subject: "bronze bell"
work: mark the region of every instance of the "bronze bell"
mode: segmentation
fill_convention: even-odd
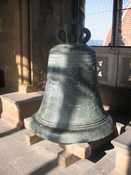
[[[111,134],[113,130],[112,126],[112,121],[110,117],[105,115],[101,104],[100,97],[97,90],[96,65],[96,59],[94,51],[85,45],[69,45],[58,45],[50,51],[48,66],[48,74],[45,92],[44,94],[43,101],[37,113],[33,116],[31,121],[30,126],[34,132],[42,137],[56,142],[63,143],[91,142],[102,139]]]
[[[101,100],[97,88],[96,57],[94,51],[84,43],[89,39],[90,35],[89,31],[86,29],[82,29],[83,34],[85,35],[70,37],[70,44],[62,44],[58,45],[51,49],[49,54],[48,69],[47,81],[44,95],[42,103],[37,113],[33,115],[31,120],[26,127],[33,130],[36,134],[43,138],[45,138],[55,142],[67,144],[73,143],[92,142],[100,140],[110,135],[113,131],[113,123],[111,118],[105,114],[102,105]],[[59,35],[63,40],[65,38],[63,30]],[[75,34],[75,32],[72,33]]]

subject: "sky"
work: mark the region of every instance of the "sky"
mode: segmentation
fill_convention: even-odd
[[[91,40],[104,40],[106,36],[106,35],[110,29],[112,25],[112,20],[113,4],[113,0],[86,0],[86,10],[85,25],[91,32],[92,35]],[[123,0],[124,2],[124,8],[127,5],[128,1],[129,0]]]

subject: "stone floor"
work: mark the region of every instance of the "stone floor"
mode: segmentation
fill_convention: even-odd
[[[44,140],[31,146],[27,145],[25,138],[25,137],[27,130],[24,129],[20,131],[15,130],[17,129],[11,128],[1,119],[0,119],[0,175],[73,175],[71,174],[80,175],[111,175],[111,173],[114,167],[115,158],[115,154],[113,149],[104,152],[105,155],[95,155],[94,159],[92,155],[92,160],[81,160],[67,168],[65,168],[59,167],[57,163],[58,157],[62,151],[58,144],[57,144],[47,141]],[[98,160],[95,160],[97,156]]]

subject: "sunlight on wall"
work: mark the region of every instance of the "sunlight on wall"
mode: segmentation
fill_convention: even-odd
[[[29,63],[28,58],[24,57],[25,56],[21,57],[21,55],[16,55],[16,62],[18,70],[19,81],[18,79],[19,84],[23,84],[28,85],[29,83],[29,73],[30,75]]]

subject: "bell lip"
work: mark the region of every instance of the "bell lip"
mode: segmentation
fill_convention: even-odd
[[[37,123],[34,119],[35,118],[30,118],[28,122],[25,122],[25,127],[44,139],[46,139],[52,141],[56,143],[67,144],[84,143],[90,143],[98,141],[106,138],[112,134],[114,133],[115,127],[112,120],[111,120],[110,116],[108,116],[103,124],[104,125],[99,126],[99,125],[93,128],[88,128],[85,130],[69,131],[62,131],[58,129],[54,129],[44,126],[41,125]],[[27,118],[26,120],[28,120]]]
[[[44,127],[47,127],[55,130],[56,129],[67,131],[73,131],[86,130],[86,128],[90,128],[89,129],[93,128],[98,125],[98,126],[103,125],[104,121],[105,123],[107,119],[106,116],[102,119],[98,121],[93,122],[95,123],[83,124],[72,124],[67,127],[69,128],[63,128],[54,124],[54,123],[50,121],[50,122],[44,119],[44,120],[37,119],[34,114],[33,118],[35,122]]]

